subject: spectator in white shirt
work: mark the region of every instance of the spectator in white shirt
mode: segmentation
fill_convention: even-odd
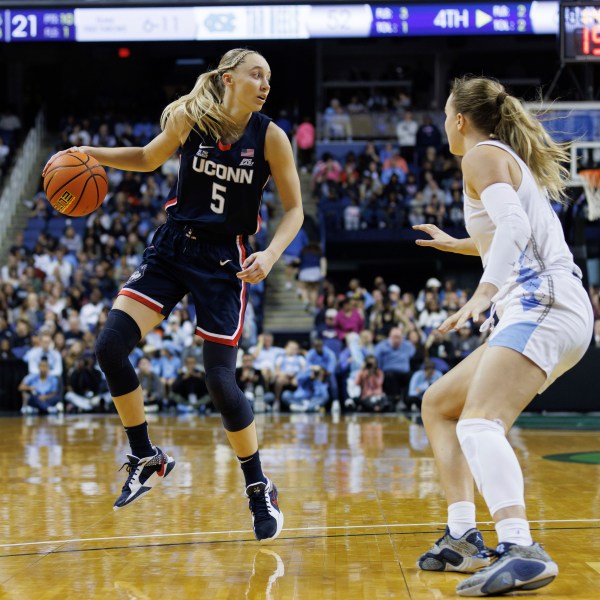
[[[254,357],[253,367],[260,370],[266,385],[270,388],[274,380],[275,368],[275,361],[278,356],[284,353],[284,349],[274,345],[274,336],[269,332],[265,332],[257,337],[257,344],[249,349],[249,353]]]
[[[416,136],[419,125],[414,119],[412,111],[406,110],[403,115],[402,120],[399,121],[396,127],[396,133],[402,157],[409,163],[413,162],[414,158],[414,153],[416,145]]]
[[[92,140],[90,133],[86,130],[82,128],[81,124],[75,124],[71,133],[68,138],[70,143],[74,146],[90,145]]]
[[[96,326],[100,314],[105,306],[101,290],[98,288],[93,288],[88,302],[82,306],[80,313],[80,318],[82,330],[86,331],[93,330]]]
[[[428,332],[433,329],[437,329],[448,317],[448,314],[446,310],[440,307],[437,297],[430,297],[427,301],[424,310],[420,313],[418,321],[418,326]]]
[[[50,374],[58,377],[62,377],[63,367],[62,358],[59,352],[54,349],[51,334],[44,332],[39,337],[38,345],[33,347],[25,353],[23,360],[28,364],[28,374],[39,374],[39,364],[42,357],[45,356],[49,366]]]

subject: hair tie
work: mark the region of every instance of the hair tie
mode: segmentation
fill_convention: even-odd
[[[507,93],[503,91],[504,92],[500,92],[496,98],[496,103],[497,107],[501,107],[505,100],[508,95]]]

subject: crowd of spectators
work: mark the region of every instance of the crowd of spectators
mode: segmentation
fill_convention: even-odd
[[[478,324],[468,322],[458,330],[443,334],[436,328],[450,315],[464,305],[472,290],[462,289],[453,278],[445,278],[443,282],[434,277],[427,278],[423,288],[416,292],[402,291],[399,285],[388,282],[377,276],[367,290],[356,277],[339,288],[326,279],[318,300],[318,309],[310,336],[310,347],[303,348],[297,340],[288,340],[283,347],[275,345],[273,334],[266,332],[259,336],[257,345],[250,348],[246,355],[253,360],[254,371],[260,378],[260,393],[264,396],[267,410],[286,410],[303,412],[322,411],[340,402],[346,411],[382,412],[403,410],[418,411],[426,388],[484,343],[490,332],[480,333]],[[589,289],[596,319],[595,345],[600,347],[600,292],[596,286]]]
[[[376,277],[367,289],[356,278],[341,287],[326,279],[326,262],[322,247],[308,241],[302,231],[282,259],[289,266],[286,286],[298,285],[308,308],[316,315],[308,344],[291,338],[276,346],[274,336],[262,328],[265,283],[251,286],[239,356],[236,380],[256,410],[324,411],[339,401],[344,409],[380,412],[419,407],[425,388],[485,341],[475,325],[465,325],[460,331],[442,335],[436,328],[466,301],[469,293],[450,278],[441,281],[431,276],[421,290],[402,290],[399,284]],[[18,388],[23,395],[23,412],[114,411],[94,354],[95,338],[103,326],[117,290],[134,274],[146,245],[166,218],[163,206],[177,177],[178,157],[173,155],[157,172],[143,175],[108,169],[109,193],[103,205],[88,217],[70,220],[54,214],[42,191],[28,203],[34,236],[17,235],[5,265],[1,266],[0,311],[0,361],[18,361],[27,371]],[[462,223],[461,176],[458,164],[445,151],[432,123],[423,121],[426,142],[414,146],[366,143],[359,156],[347,155],[343,166],[334,156],[324,156],[313,168],[311,180],[325,226],[349,229],[402,227],[427,221],[441,226]],[[130,358],[141,379],[147,411],[211,412],[211,406],[204,378],[201,338],[195,335],[195,308],[185,297],[162,323],[149,333]],[[133,122],[110,116],[87,120],[66,118],[56,150],[79,144],[126,145],[143,144],[156,135],[157,127],[148,121]],[[274,198],[272,189],[265,190],[261,229],[251,240],[255,248],[263,248],[267,242]],[[596,316],[600,320],[600,295],[595,287],[590,291]],[[413,122],[408,109],[400,123]],[[600,345],[600,326],[596,327],[596,343]]]
[[[462,198],[462,175],[456,158],[447,154],[442,146],[429,146],[422,151],[419,147],[412,147],[404,154],[416,157],[417,162],[408,161],[403,154],[402,147],[388,141],[382,145],[366,142],[361,153],[348,152],[342,161],[329,152],[325,152],[314,166],[311,179],[311,189],[318,203],[319,215],[328,231],[344,230],[349,231],[369,229],[373,230],[390,229],[398,230],[420,224],[431,223],[441,227],[463,227],[464,221]]]
[[[463,227],[462,188],[462,176],[458,159],[450,154],[444,140],[445,135],[430,114],[422,113],[417,117],[409,105],[399,103],[394,112],[396,140],[379,142],[365,141],[361,150],[357,152],[355,143],[353,149],[346,151],[343,144],[337,145],[339,149],[323,152],[312,169],[311,189],[318,202],[319,212],[328,230],[399,229],[422,223],[431,223],[441,226]],[[350,127],[349,116],[359,110],[368,110],[368,107],[351,102],[345,109],[337,99],[333,99],[324,114],[326,128],[336,130]],[[351,139],[350,130],[344,134],[340,131],[331,137]]]
[[[368,291],[358,279],[352,279],[345,290],[337,290],[327,279],[318,301],[319,308],[310,337],[310,348],[303,348],[297,340],[288,340],[283,347],[275,345],[273,335],[267,331],[261,334],[256,345],[249,348],[245,355],[252,363],[258,387],[268,410],[321,411],[338,401],[347,409],[378,412],[419,408],[423,393],[429,385],[479,346],[487,335],[479,333],[474,325],[466,325],[457,332],[442,334],[436,329],[450,314],[466,302],[469,291],[458,288],[453,278],[441,282],[433,277],[427,280],[424,288],[415,294],[407,291],[403,293],[397,284],[388,284],[378,276]]]
[[[337,359],[336,366],[337,387],[339,398],[349,409],[358,408],[380,411],[402,408],[418,408],[424,389],[424,381],[432,382],[431,378],[423,378],[418,386],[411,378],[426,365],[433,365],[435,373],[445,373],[481,344],[486,336],[469,323],[458,332],[442,334],[436,329],[448,316],[466,302],[469,291],[458,287],[455,279],[449,278],[442,282],[434,277],[427,279],[423,288],[417,292],[402,291],[398,284],[386,282],[382,277],[376,277],[369,288],[364,287],[358,279],[351,279],[344,289],[338,289],[327,280],[319,300],[319,308],[311,336],[313,340],[322,340],[324,347],[330,350]]]

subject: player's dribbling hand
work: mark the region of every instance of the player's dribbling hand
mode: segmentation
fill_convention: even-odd
[[[428,234],[433,239],[419,239],[415,240],[416,245],[436,248],[443,251],[448,251],[452,249],[455,241],[453,237],[444,232],[436,226],[432,224],[422,224],[420,225],[414,225],[412,229]]]
[[[255,284],[267,277],[275,261],[267,251],[261,251],[252,254],[246,258],[242,265],[243,270],[237,273],[237,277],[247,283]]]
[[[74,146],[65,150],[61,150],[50,157],[43,169],[42,173],[42,177],[45,177],[47,170],[50,166],[58,157],[63,155],[67,153],[80,152],[86,154],[86,147],[80,146]]]

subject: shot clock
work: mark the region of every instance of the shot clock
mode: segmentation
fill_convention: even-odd
[[[561,58],[562,62],[575,62],[600,61],[600,2],[574,2],[560,3],[560,24]]]

